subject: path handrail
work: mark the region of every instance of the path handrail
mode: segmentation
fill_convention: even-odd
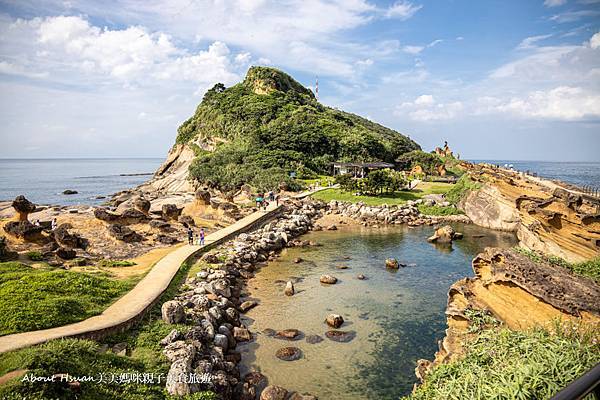
[[[600,362],[598,364],[581,377],[572,382],[558,393],[550,399],[553,400],[579,400],[584,398],[593,392],[597,400],[600,400]]]

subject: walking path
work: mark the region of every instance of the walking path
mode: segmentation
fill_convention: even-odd
[[[69,337],[84,337],[96,339],[117,331],[126,329],[133,325],[147,310],[153,306],[170,284],[182,264],[192,257],[224,242],[254,225],[272,217],[280,210],[281,206],[271,203],[265,211],[257,211],[231,225],[205,236],[205,246],[187,245],[179,247],[159,260],[147,275],[130,291],[110,306],[101,314],[76,323],[54,328],[8,335],[0,337],[0,353],[40,344],[55,339]],[[298,199],[327,188],[318,188],[309,192],[303,192],[293,197]]]

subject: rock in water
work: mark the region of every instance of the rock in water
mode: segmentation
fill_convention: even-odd
[[[285,400],[288,394],[288,391],[282,387],[273,385],[268,385],[263,391],[260,396],[260,400]]]
[[[257,306],[259,304],[255,301],[253,300],[249,300],[244,302],[239,306],[239,310],[244,313],[253,308]]]
[[[385,264],[386,268],[391,269],[397,269],[399,268],[399,264],[397,259],[393,258],[389,258],[385,260]]]
[[[348,342],[354,339],[356,335],[356,333],[352,331],[346,331],[330,330],[325,333],[326,337],[333,341],[340,342]]]
[[[66,189],[68,190],[64,190],[63,193],[65,195],[71,195],[78,194],[78,191],[74,190]]]
[[[294,295],[295,292],[293,284],[291,281],[288,281],[284,290],[285,295],[290,296]]]
[[[252,337],[250,333],[247,328],[234,327],[233,330],[233,335],[235,339],[239,342],[244,342],[249,341],[253,338]]]
[[[336,277],[329,275],[321,275],[320,278],[320,282],[326,284],[334,284],[338,281]]]
[[[451,243],[453,239],[458,239],[462,238],[462,234],[457,234],[451,226],[447,225],[436,230],[433,236],[432,236],[427,239],[429,242],[446,243]]]
[[[324,340],[321,336],[317,335],[307,335],[305,339],[307,343],[312,344],[316,344],[321,342]]]
[[[300,349],[296,347],[285,347],[280,349],[275,353],[276,357],[284,361],[294,361],[299,359],[302,357],[302,353]]]
[[[366,278],[366,276],[362,274],[358,274],[357,277],[357,279],[361,280],[365,280]]]
[[[164,303],[161,308],[162,319],[169,324],[176,324],[184,321],[185,317],[184,309],[182,305],[178,301],[172,300]]]
[[[342,316],[337,314],[329,314],[326,318],[325,322],[330,326],[334,328],[339,328],[344,322],[344,320]]]
[[[300,339],[301,334],[299,330],[295,329],[287,329],[276,332],[276,336],[278,338],[290,340],[296,340]]]

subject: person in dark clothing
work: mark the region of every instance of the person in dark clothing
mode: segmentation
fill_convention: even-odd
[[[193,229],[192,231],[191,227],[188,227],[187,233],[188,235],[188,244],[191,245],[193,244]]]

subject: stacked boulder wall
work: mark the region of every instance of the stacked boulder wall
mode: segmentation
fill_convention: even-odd
[[[447,319],[448,329],[435,358],[435,364],[455,359],[463,354],[462,342],[468,335],[469,319],[467,309],[486,310],[507,327],[514,330],[521,330],[536,326],[546,326],[559,319],[563,321],[570,320],[596,325],[600,330],[600,286],[591,279],[575,275],[564,268],[546,263],[536,263],[529,258],[513,250],[506,250],[495,248],[488,248],[474,259],[472,264],[475,274],[475,278],[465,278],[453,284],[448,293]]]
[[[583,197],[564,190],[552,190],[536,181],[516,173],[474,165],[475,170],[470,172],[471,178],[480,182],[482,187],[467,194],[459,204],[465,213],[475,224],[492,229],[516,232],[521,246],[544,253],[560,257],[570,262],[578,262],[600,256],[600,217],[595,212],[595,206]]]

